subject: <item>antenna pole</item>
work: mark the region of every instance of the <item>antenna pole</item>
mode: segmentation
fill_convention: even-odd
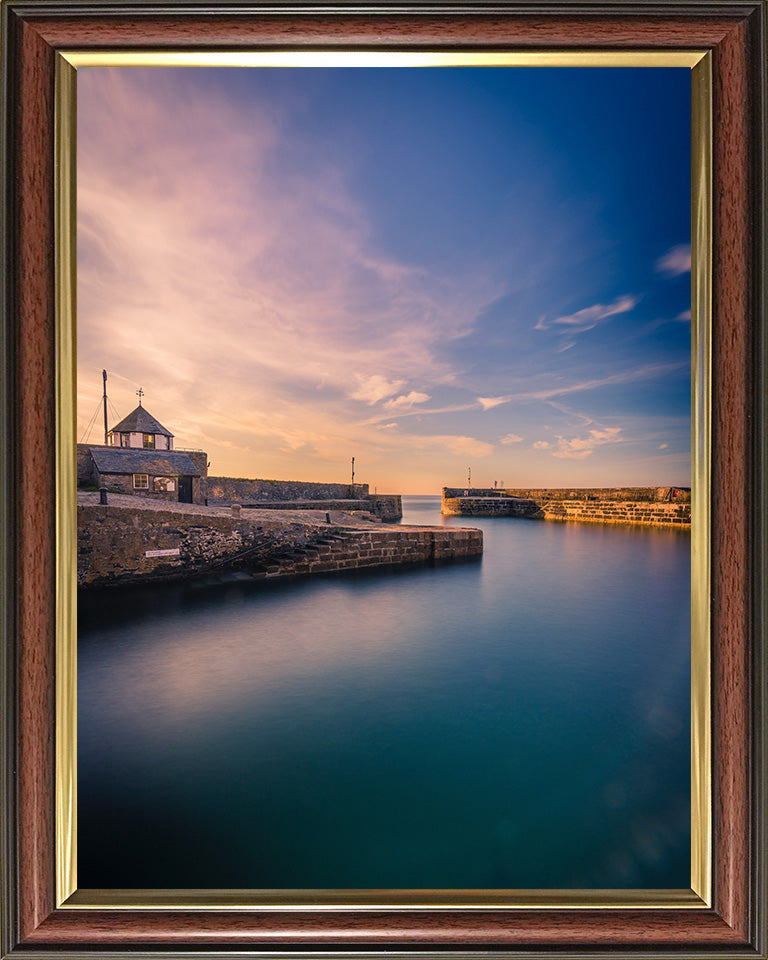
[[[351,480],[353,486],[354,484],[354,480],[355,472],[354,468],[355,462],[355,457],[352,457],[351,463],[352,465],[352,473]]]
[[[104,446],[108,445],[108,430],[107,407],[107,374],[106,370],[102,370],[103,380],[103,402],[104,424]]]

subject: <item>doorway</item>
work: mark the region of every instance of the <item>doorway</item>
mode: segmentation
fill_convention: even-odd
[[[179,476],[178,501],[184,503],[193,503],[192,488],[192,477],[188,476]]]

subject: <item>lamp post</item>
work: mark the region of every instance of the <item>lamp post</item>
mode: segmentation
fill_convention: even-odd
[[[103,405],[104,427],[104,445],[108,446],[108,429],[107,406],[107,374],[106,370],[102,370],[103,380]]]

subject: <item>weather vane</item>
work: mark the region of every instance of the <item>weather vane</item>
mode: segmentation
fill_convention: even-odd
[[[144,394],[144,392],[142,388],[138,388],[140,389],[136,391],[136,394],[139,398],[139,406],[141,406],[141,399]]]

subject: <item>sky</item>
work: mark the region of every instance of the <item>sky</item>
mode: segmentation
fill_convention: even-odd
[[[146,409],[175,435],[175,447],[208,451],[211,475],[346,483],[355,456],[355,479],[382,493],[436,494],[446,485],[498,486],[690,485],[690,70],[683,68],[93,68],[78,69],[77,295],[78,439],[103,443],[102,369],[107,369],[110,427],[135,408],[140,387]]]

